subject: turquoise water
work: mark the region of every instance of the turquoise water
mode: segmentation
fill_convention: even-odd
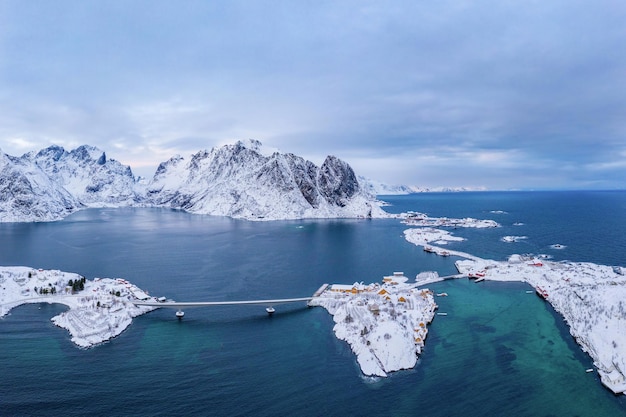
[[[0,415],[311,415],[436,415],[608,416],[625,414],[626,403],[601,386],[596,375],[583,372],[592,362],[574,343],[560,317],[522,283],[475,283],[460,280],[432,285],[433,290],[449,292],[450,297],[436,299],[447,316],[435,316],[424,353],[415,369],[394,373],[389,379],[375,380],[363,377],[348,346],[334,337],[332,318],[322,309],[300,305],[280,306],[270,319],[260,306],[189,309],[182,323],[169,310],[157,311],[133,320],[132,326],[117,339],[87,351],[74,347],[65,331],[54,327],[48,319],[66,308],[58,305],[24,305],[0,321]],[[453,259],[432,256],[403,240],[404,226],[393,220],[301,221],[254,223],[155,209],[95,209],[77,213],[61,222],[40,224],[0,224],[0,264],[62,269],[94,277],[125,277],[155,295],[163,295],[180,300],[222,300],[308,296],[324,282],[375,281],[397,269],[411,277],[423,270],[437,270],[441,275],[455,272]],[[482,193],[478,194],[426,195],[393,198],[391,210],[410,209],[435,215],[490,218],[500,221],[504,227],[487,231],[454,230],[469,239],[454,248],[499,259],[513,252],[545,252],[551,243],[567,244],[567,250],[550,252],[555,256],[611,264],[626,264],[606,241],[606,230],[618,229],[624,236],[624,194],[568,194],[569,206],[601,201],[605,211],[600,232],[588,225],[585,239],[574,239],[579,222],[571,210],[552,215],[544,193]],[[500,235],[523,234],[529,237],[522,245],[499,242]],[[611,243],[623,244],[623,237],[615,236]],[[493,215],[490,210],[505,210],[509,214]],[[604,251],[589,242],[604,242]],[[521,220],[525,226],[511,226]]]

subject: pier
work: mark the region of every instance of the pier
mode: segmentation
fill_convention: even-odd
[[[132,301],[133,304],[139,306],[146,306],[162,308],[177,308],[176,316],[181,318],[185,315],[181,308],[220,306],[233,305],[262,305],[267,306],[266,310],[268,314],[272,315],[275,311],[273,307],[275,305],[298,302],[308,302],[314,298],[319,296],[328,288],[329,284],[323,284],[312,296],[308,297],[277,299],[249,300],[237,301],[217,301],[195,302],[157,301]]]

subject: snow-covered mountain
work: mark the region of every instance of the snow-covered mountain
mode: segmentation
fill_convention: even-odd
[[[354,172],[348,164],[333,156],[329,156],[320,167],[296,155],[275,152],[268,156],[262,154],[260,141],[249,141],[198,152],[188,161],[178,155],[161,164],[147,187],[147,198],[155,205],[183,209],[190,212],[250,219],[285,219],[353,217],[379,217],[384,215],[373,196],[361,188]]]
[[[296,155],[275,152],[270,155],[263,155],[259,141],[249,141],[198,152],[187,160],[180,156],[176,156],[161,164],[148,184],[139,184],[129,167],[107,158],[105,152],[92,146],[84,145],[68,152],[60,146],[53,146],[16,158],[0,153],[0,221],[45,221],[58,220],[83,207],[146,205],[169,207],[196,213],[219,215],[256,220],[263,219],[337,218],[376,217],[385,216],[374,196],[361,187],[354,172],[348,164],[333,156],[328,156],[320,168]]]
[[[79,209],[82,205],[65,189],[53,180],[35,164],[27,159],[11,157],[0,151],[0,222],[14,222],[49,221],[58,220]]]
[[[486,187],[422,187],[411,185],[392,185],[388,184],[368,178],[363,177],[359,177],[359,181],[364,188],[371,194],[376,195],[400,195],[413,194],[427,192],[458,192],[481,191],[486,191]]]
[[[135,187],[135,179],[129,166],[123,165],[116,160],[107,158],[105,152],[93,146],[83,145],[69,152],[58,146],[51,146],[42,150],[25,154],[21,159],[33,162],[47,174],[53,182],[63,187],[81,203],[88,206],[123,205],[128,205],[140,202],[143,198]]]

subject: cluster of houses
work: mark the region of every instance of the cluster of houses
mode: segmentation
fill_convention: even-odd
[[[365,292],[376,292],[382,287],[377,283],[365,285],[361,283],[356,282],[352,285],[346,284],[333,284],[329,287],[331,292],[346,293],[357,294]],[[383,284],[396,285],[402,283],[406,283],[408,279],[403,272],[394,272],[392,276],[387,276],[383,277]],[[384,288],[380,291],[387,291]]]
[[[375,294],[381,297],[383,302],[387,301],[391,301],[395,303],[407,303],[407,298],[403,295],[399,295],[395,293],[392,288],[400,284],[404,284],[409,280],[402,272],[395,272],[390,276],[384,276],[382,285],[376,283],[365,285],[356,281],[354,284],[332,284],[329,289],[329,292],[349,295],[366,294]],[[424,298],[432,294],[432,291],[424,289],[418,292]],[[370,311],[377,312],[379,308],[377,304],[368,304]],[[411,289],[412,292],[417,290]]]

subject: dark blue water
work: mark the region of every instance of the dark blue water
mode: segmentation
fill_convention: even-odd
[[[537,297],[526,294],[524,283],[486,283],[479,285],[460,280],[432,286],[451,295],[437,300],[448,316],[437,316],[431,327],[425,352],[415,369],[399,372],[384,380],[364,379],[348,346],[334,337],[332,318],[321,308],[308,309],[302,305],[280,306],[272,319],[258,306],[189,309],[183,322],[176,320],[171,310],[157,311],[135,319],[131,327],[115,340],[89,350],[76,349],[65,330],[55,328],[48,319],[66,307],[54,305],[24,305],[0,322],[0,415],[331,415],[519,415],[538,416],[551,415],[612,416],[626,413],[626,404],[602,387],[595,375],[583,372],[592,362],[573,342],[559,316]],[[423,270],[437,270],[441,275],[455,272],[453,260],[430,255],[403,240],[404,226],[393,220],[300,221],[255,223],[155,209],[84,210],[59,223],[0,224],[0,264],[62,269],[93,277],[125,277],[153,294],[181,300],[222,300],[310,296],[323,282],[372,282],[398,269],[412,276]],[[626,193],[474,193],[470,194],[435,194],[388,198],[394,205],[390,210],[419,210],[435,216],[492,218],[503,224],[503,228],[477,231],[458,229],[453,232],[469,239],[454,248],[499,259],[515,252],[548,253],[550,243],[567,244],[566,250],[550,252],[554,257],[626,265],[616,247],[624,248],[624,217]],[[499,241],[502,235],[528,235],[528,240],[510,245]],[[490,210],[505,210],[509,214],[491,214]]]
[[[409,210],[422,211],[434,217],[444,217],[490,219],[497,221],[503,227],[492,229],[452,229],[455,235],[467,238],[466,242],[456,244],[455,248],[483,257],[501,260],[513,253],[547,254],[558,260],[584,261],[610,265],[625,265],[626,258],[626,191],[554,191],[549,192],[498,192],[454,193],[428,193],[415,196],[383,196],[382,199],[393,204],[385,208],[388,212],[397,213]],[[504,243],[499,240],[506,235],[529,237],[514,243]],[[551,249],[552,244],[566,245],[566,249]],[[491,213],[499,210],[506,213]],[[524,223],[518,227],[514,223]]]

